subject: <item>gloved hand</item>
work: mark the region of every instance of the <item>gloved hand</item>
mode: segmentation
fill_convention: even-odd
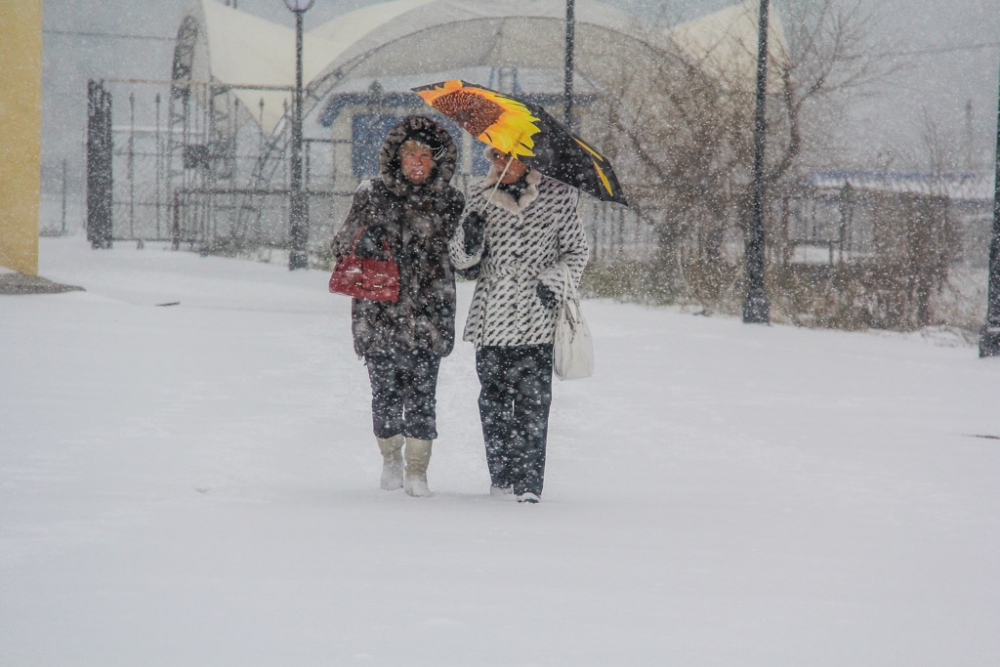
[[[463,220],[464,242],[464,248],[466,253],[471,255],[478,251],[483,243],[485,220],[480,213],[473,211]]]
[[[558,300],[554,292],[540,281],[536,288],[536,293],[543,305],[547,308],[552,308],[556,306],[558,302]]]
[[[384,242],[386,238],[386,229],[378,225],[373,225],[367,227],[362,233],[358,243],[356,253],[358,257],[369,258],[380,258],[385,255]]]

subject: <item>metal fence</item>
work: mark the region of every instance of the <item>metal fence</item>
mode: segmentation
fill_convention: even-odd
[[[286,246],[289,232],[289,124],[283,121],[271,135],[263,133],[257,120],[264,115],[262,105],[256,118],[230,94],[230,88],[213,84],[133,81],[105,81],[89,83],[87,203],[88,236],[95,247],[108,247],[112,241],[165,241],[196,250],[237,252]],[[848,262],[870,257],[878,245],[877,230],[892,204],[887,198],[848,188],[805,187],[782,196],[773,195],[769,208],[768,248],[773,260],[786,262]],[[309,247],[320,253],[346,216],[358,177],[349,169],[338,175],[336,165],[351,164],[359,149],[351,140],[315,137],[304,140],[304,187],[308,202]],[[620,258],[648,260],[658,251],[660,238],[655,211],[640,217],[635,211],[584,196],[580,208],[596,261]],[[964,250],[957,257],[968,264],[984,264],[990,208],[973,201],[951,201],[946,211]],[[726,242],[734,255],[741,252],[740,228],[734,210],[726,226]],[[459,172],[452,183],[469,194],[479,177]]]
[[[95,247],[105,247],[113,241],[170,241],[203,249],[249,249],[261,246],[284,246],[288,235],[289,162],[287,122],[272,135],[265,135],[243,106],[236,105],[223,87],[205,84],[189,84],[179,87],[166,82],[90,82],[91,113],[88,122],[88,232]],[[312,137],[304,142],[304,184],[310,208],[309,225],[322,238],[332,225],[331,212],[338,197],[334,187],[333,140]]]
[[[857,189],[843,186],[837,189],[823,188],[807,188],[778,200],[772,210],[774,237],[768,241],[775,252],[784,252],[783,263],[828,263],[861,262],[893,254],[893,245],[906,245],[914,233],[924,233],[933,228],[939,252],[947,254],[954,264],[984,267],[987,261],[988,233],[992,217],[992,201],[976,199],[955,199],[942,195]]]
[[[96,247],[116,241],[168,241],[179,247],[204,251],[236,252],[287,245],[289,226],[289,141],[287,123],[282,123],[273,135],[265,135],[244,107],[234,105],[223,87],[190,83],[178,88],[169,82],[107,81],[90,83],[92,113],[88,128],[88,201],[93,201],[87,221]],[[354,173],[336,173],[335,150],[357,151],[351,142],[316,137],[304,140],[304,186],[308,199],[310,248],[320,253],[346,216],[358,180]],[[653,239],[652,227],[642,223],[632,211],[585,197],[580,208],[596,256],[605,258],[623,252],[635,257],[648,257]],[[452,182],[468,195],[479,178],[462,172]]]

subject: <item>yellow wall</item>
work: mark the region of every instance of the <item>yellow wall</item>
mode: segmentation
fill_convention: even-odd
[[[42,0],[0,0],[0,265],[31,275],[38,275],[38,218],[40,183],[42,15]]]

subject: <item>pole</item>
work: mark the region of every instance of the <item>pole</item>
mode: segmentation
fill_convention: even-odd
[[[129,228],[130,240],[135,240],[134,224],[135,218],[134,160],[135,152],[135,100],[134,93],[130,93],[129,99],[130,107],[130,129],[128,145],[127,167],[129,187]]]
[[[573,79],[575,35],[575,0],[567,0],[566,11],[566,34],[564,94],[565,104],[564,122],[567,128],[573,131]]]
[[[180,204],[178,191],[175,189],[173,193],[173,211],[172,232],[171,236],[172,240],[172,249],[175,251],[179,250],[180,244]]]
[[[161,202],[162,158],[160,124],[161,97],[158,92],[155,96],[155,147],[156,145],[155,153],[156,157],[155,162],[155,199],[156,239],[161,240]]]
[[[67,198],[67,159],[62,159],[62,190],[61,213],[61,234],[66,236],[66,220]]]
[[[103,112],[101,117],[102,147],[102,178],[103,188],[101,206],[103,225],[103,235],[102,248],[110,250],[113,246],[114,231],[113,222],[114,198],[113,159],[113,153],[114,147],[112,125],[112,97],[110,92],[104,91],[102,81],[101,86],[102,104]]]
[[[292,114],[290,220],[290,238],[289,271],[308,267],[308,258],[306,250],[306,244],[308,237],[308,203],[302,190],[302,73],[303,11],[295,11],[296,23],[296,78]]]
[[[110,94],[103,88],[103,82],[89,80],[88,85],[87,167],[87,237],[94,249],[108,249],[112,247],[113,232],[111,215],[113,206],[112,142],[111,127],[112,100]]]
[[[993,223],[993,234],[990,245],[989,258],[989,276],[987,314],[986,322],[981,332],[979,351],[980,357],[991,357],[1000,356],[1000,97],[998,97],[997,134],[997,140],[995,160],[995,181]]]
[[[745,255],[747,292],[743,305],[743,323],[769,323],[769,302],[764,285],[764,254],[765,244],[763,222],[763,171],[764,167],[766,88],[768,13],[769,0],[761,0],[759,14],[759,41],[757,65],[756,111],[754,129],[754,148],[753,179],[750,206],[750,218],[745,239]]]

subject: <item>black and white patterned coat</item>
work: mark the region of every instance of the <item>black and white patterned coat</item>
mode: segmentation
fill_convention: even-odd
[[[483,245],[473,254],[466,253],[464,229],[459,225],[449,245],[449,254],[456,269],[463,271],[478,269],[477,283],[463,337],[478,347],[550,344],[554,339],[556,309],[544,306],[535,291],[539,282],[549,288],[560,302],[566,297],[564,265],[569,268],[574,284],[578,286],[589,257],[589,245],[577,209],[579,194],[576,189],[531,170],[526,177],[528,186],[517,201],[504,190],[493,191],[499,175],[492,169],[478,192],[471,197],[465,212],[480,211],[485,220]]]

